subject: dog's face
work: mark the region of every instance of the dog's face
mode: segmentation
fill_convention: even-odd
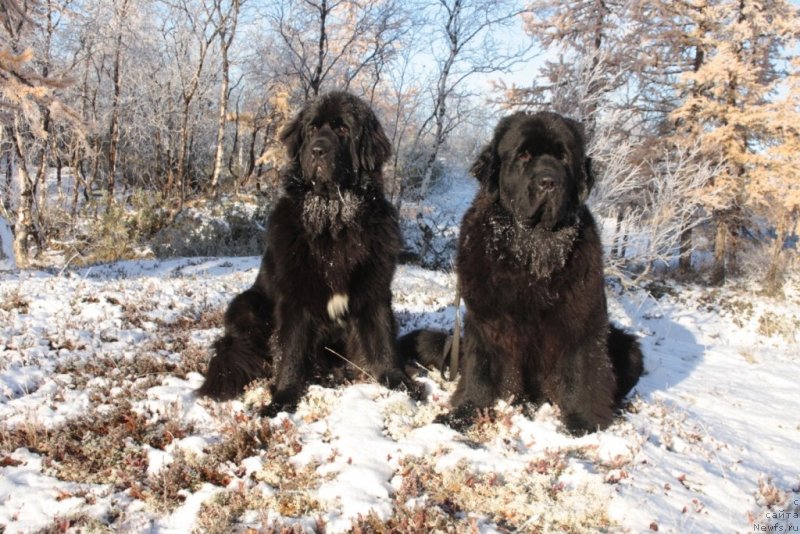
[[[480,181],[483,188],[496,196],[501,204],[513,217],[518,224],[529,227],[539,227],[550,230],[569,223],[574,212],[585,200],[592,186],[592,178],[589,159],[585,155],[582,127],[579,123],[554,113],[544,112],[531,115],[518,113],[502,119],[496,128],[492,141],[483,150],[472,167],[472,172]]]
[[[380,180],[380,174],[383,163],[390,156],[391,146],[376,116],[367,104],[353,95],[343,92],[333,92],[320,97],[305,107],[281,133],[280,137],[287,149],[290,158],[298,165],[304,180],[319,194],[330,196],[338,194],[341,189],[352,187],[364,179]]]

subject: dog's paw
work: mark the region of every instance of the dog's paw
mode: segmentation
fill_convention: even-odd
[[[471,402],[466,402],[454,408],[448,413],[439,415],[434,419],[434,423],[443,424],[457,431],[462,432],[470,428],[475,421],[478,411],[477,407]]]
[[[297,396],[293,394],[283,393],[274,393],[272,397],[271,402],[262,408],[259,413],[263,417],[267,417],[271,418],[276,416],[281,412],[294,412],[297,406],[298,400]]]
[[[599,425],[591,423],[586,417],[578,413],[569,413],[564,415],[562,419],[567,431],[572,435],[576,437],[580,437],[598,430]]]
[[[424,400],[426,393],[426,389],[424,384],[416,381],[408,376],[402,370],[394,369],[383,373],[381,380],[382,384],[389,388],[406,392],[414,400]]]
[[[404,383],[404,387],[406,391],[411,398],[416,401],[420,401],[425,399],[427,394],[425,384],[416,381],[412,379],[407,379]]]

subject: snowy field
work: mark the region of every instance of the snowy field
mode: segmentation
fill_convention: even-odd
[[[212,340],[218,335],[227,299],[253,282],[258,258],[196,259],[126,262],[74,271],[0,273],[0,533],[116,530],[123,532],[344,532],[536,532],[540,531],[785,532],[800,531],[800,413],[798,401],[800,301],[797,285],[789,287],[786,300],[767,300],[743,289],[712,290],[681,286],[654,286],[649,293],[608,288],[612,318],[641,337],[647,370],[618,421],[605,431],[576,439],[565,433],[552,406],[497,406],[497,418],[482,420],[465,435],[431,421],[445,410],[453,385],[434,372],[421,377],[429,392],[425,403],[365,380],[333,389],[312,386],[296,412],[262,420],[256,410],[269,397],[263,384],[256,384],[241,400],[219,403],[195,398]],[[451,326],[454,276],[401,265],[394,281],[394,305],[403,330],[424,325]]]

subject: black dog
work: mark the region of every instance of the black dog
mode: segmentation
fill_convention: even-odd
[[[268,222],[266,248],[255,284],[232,300],[225,314],[225,334],[214,345],[215,351],[199,393],[221,400],[238,395],[247,383],[259,377],[271,377],[272,400],[262,413],[272,416],[283,410],[293,410],[309,380],[328,371],[330,360],[343,356],[382,383],[393,388],[405,387],[417,398],[423,389],[403,372],[395,347],[396,326],[391,309],[391,283],[402,241],[395,208],[384,198],[381,169],[392,148],[370,106],[354,96],[340,91],[323,96],[303,110],[280,134],[292,162],[284,174],[284,191]]]
[[[462,221],[457,262],[457,270],[466,307],[461,377],[451,403],[455,409],[442,420],[458,428],[470,425],[477,409],[491,406],[499,398],[537,402],[548,400],[559,406],[565,424],[572,433],[584,433],[608,426],[621,399],[634,387],[643,369],[641,349],[634,337],[609,324],[605,298],[601,243],[596,225],[584,203],[593,183],[580,124],[554,113],[515,114],[500,120],[490,144],[484,148],[471,170],[482,186]],[[443,367],[445,333],[418,330],[399,340],[402,356]]]

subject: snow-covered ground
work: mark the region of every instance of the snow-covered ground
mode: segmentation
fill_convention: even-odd
[[[797,284],[788,286],[785,300],[769,300],[743,288],[712,290],[676,285],[652,287],[652,293],[608,287],[612,317],[642,338],[646,371],[619,420],[606,431],[575,439],[564,432],[553,406],[497,406],[495,419],[486,418],[464,435],[431,421],[446,408],[453,385],[434,372],[420,377],[430,393],[420,404],[366,380],[333,388],[312,386],[296,412],[262,420],[256,410],[269,394],[258,383],[241,400],[217,403],[195,397],[212,340],[220,333],[221,315],[229,298],[253,282],[258,258],[193,259],[126,262],[80,270],[49,273],[28,271],[0,274],[0,531],[15,532],[110,529],[129,532],[213,532],[282,530],[343,532],[358,527],[363,532],[525,532],[536,531],[783,532],[800,531],[800,405],[798,401],[800,301]],[[394,281],[395,308],[403,330],[424,325],[451,326],[454,276],[401,265]]]

